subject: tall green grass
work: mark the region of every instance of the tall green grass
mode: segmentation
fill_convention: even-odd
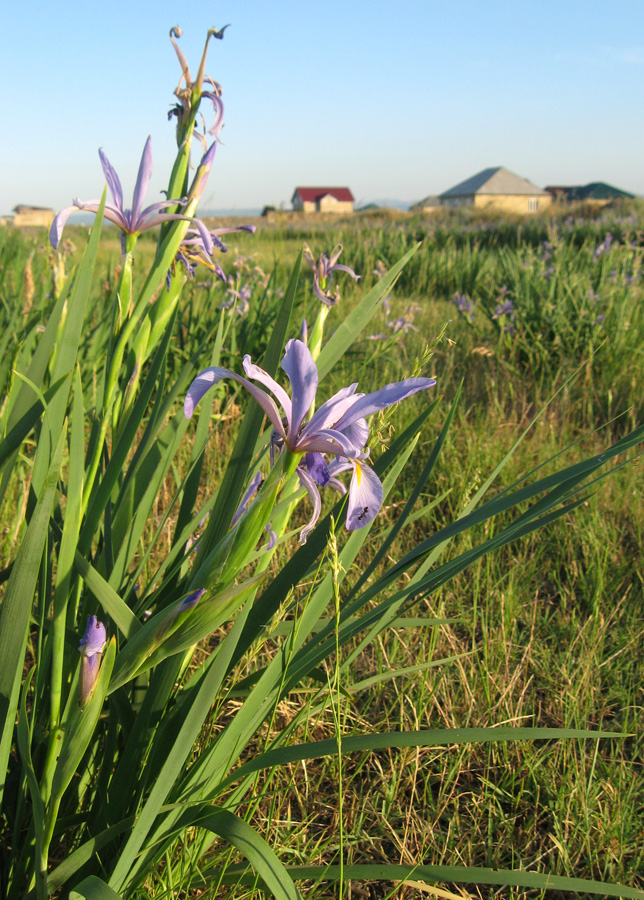
[[[3,442],[0,448],[5,596],[1,610],[33,595],[21,668],[36,671],[22,692],[16,755],[11,755],[2,825],[16,897],[30,884],[29,857],[40,841],[37,794],[48,800],[49,642],[57,609],[66,604],[61,702],[73,719],[77,632],[87,610],[107,612],[120,639],[115,664],[151,611],[162,612],[187,591],[195,571],[183,551],[191,534],[217,545],[217,526],[201,522],[210,508],[231,515],[262,424],[239,396],[218,388],[189,440],[176,406],[193,373],[217,360],[238,372],[242,352],[276,366],[283,343],[316,308],[305,272],[282,300],[303,236],[317,252],[343,242],[343,259],[363,277],[358,289],[342,282],[343,299],[327,320],[328,341],[319,362],[326,394],[354,380],[367,390],[411,374],[418,358],[439,381],[440,401],[428,407],[417,397],[374,423],[373,459],[388,489],[384,510],[368,534],[343,535],[338,504],[304,547],[293,552],[293,537],[282,540],[264,581],[234,603],[192,654],[174,656],[110,695],[69,787],[62,796],[47,889],[79,887],[84,896],[100,896],[102,881],[123,896],[249,895],[261,890],[288,897],[302,881],[312,896],[328,896],[330,878],[346,893],[366,881],[376,897],[407,883],[463,884],[482,897],[505,885],[505,896],[567,896],[572,890],[635,896],[642,883],[642,684],[641,475],[639,460],[619,468],[641,445],[641,334],[641,246],[630,246],[640,222],[617,222],[508,224],[411,222],[266,231],[234,241],[254,262],[234,267],[234,250],[222,264],[254,286],[248,317],[219,307],[226,293],[220,284],[187,283],[176,311],[145,363],[132,412],[110,432],[91,494],[83,496],[82,476],[89,471],[120,266],[116,242],[91,247],[74,271],[85,237],[73,230],[66,279],[40,237],[2,231]],[[423,237],[395,283],[388,315],[379,304],[390,288],[371,274],[379,259],[390,268]],[[511,332],[493,314],[503,286],[515,305]],[[414,304],[413,330],[396,333],[387,324]],[[457,292],[474,302],[473,322],[451,302]],[[151,264],[155,246],[142,242],[137,265]],[[609,230],[616,240],[606,254],[594,255]],[[306,521],[306,512],[295,508],[290,528]],[[134,296],[145,279],[135,274]]]

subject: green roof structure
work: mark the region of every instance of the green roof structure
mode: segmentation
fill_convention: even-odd
[[[545,189],[554,196],[559,196],[569,201],[600,201],[604,202],[622,199],[633,199],[635,195],[602,182],[594,182],[583,186],[550,186]]]

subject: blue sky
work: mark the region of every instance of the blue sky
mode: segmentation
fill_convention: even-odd
[[[55,4],[25,0],[3,11],[3,136],[0,146],[0,215],[20,202],[62,208],[76,196],[88,200],[101,195],[103,181],[97,150],[102,146],[121,177],[126,197],[131,196],[142,148],[151,133],[156,167],[147,199],[154,203],[166,184],[175,149],[173,126],[165,119],[180,72],[167,32],[173,24],[183,27],[181,46],[195,75],[207,27],[231,24],[222,42],[211,42],[207,72],[223,85],[226,123],[202,208],[242,208],[289,202],[295,185],[349,185],[358,201],[387,198],[411,201],[442,191],[486,167],[502,165],[542,186],[602,180],[644,195],[644,3],[640,0],[614,3],[574,0],[509,2],[409,0],[386,3],[375,0],[299,0],[221,0],[205,3],[134,0],[92,4],[62,0]]]

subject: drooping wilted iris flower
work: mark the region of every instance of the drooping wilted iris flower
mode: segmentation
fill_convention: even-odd
[[[81,663],[79,685],[80,700],[81,705],[85,705],[92,695],[100,670],[100,658],[106,644],[106,628],[95,616],[89,616],[85,632],[79,646],[81,654]]]
[[[356,281],[361,277],[346,265],[336,263],[342,251],[342,244],[336,245],[329,258],[323,253],[316,261],[309,247],[305,243],[303,253],[304,258],[311,267],[314,274],[314,291],[317,297],[328,307],[336,305],[340,298],[339,289],[333,288],[334,280],[333,273],[340,271],[345,272]]]
[[[170,39],[177,55],[182,72],[178,85],[174,92],[178,102],[169,110],[168,119],[176,117],[180,144],[183,139],[191,119],[195,114],[203,97],[212,104],[214,116],[211,125],[207,128],[204,120],[203,133],[196,135],[206,147],[206,133],[217,138],[223,124],[224,106],[221,97],[223,92],[220,84],[205,74],[205,67],[209,42],[212,37],[221,40],[228,25],[220,29],[211,28],[208,33],[196,80],[192,80],[187,60],[174,38],[178,39],[183,35],[180,26],[174,26],[170,31]],[[204,80],[209,86],[207,90],[203,90]]]
[[[224,283],[228,280],[222,268],[213,258],[213,249],[226,253],[228,248],[221,239],[221,235],[242,231],[254,233],[257,227],[253,225],[241,225],[243,226],[218,228],[209,230],[211,242],[211,250],[209,251],[201,232],[198,228],[189,228],[184,239],[181,244],[175,258],[175,263],[182,263],[192,278],[195,268],[198,264],[204,265],[216,274]]]
[[[249,355],[244,356],[243,367],[247,376],[265,387],[270,393],[228,369],[220,367],[208,367],[194,379],[185,398],[184,411],[187,418],[191,417],[197,404],[209,388],[223,379],[232,379],[241,384],[258,402],[272,423],[274,430],[273,447],[304,457],[298,465],[298,474],[313,503],[313,516],[299,536],[303,544],[319,517],[321,504],[318,487],[327,484],[331,477],[325,455],[343,458],[353,471],[349,492],[346,525],[351,530],[366,526],[373,520],[382,505],[383,489],[379,478],[366,464],[369,429],[365,418],[437,383],[434,378],[412,378],[389,384],[375,392],[367,394],[357,393],[357,382],[340,390],[308,418],[314,406],[318,384],[317,367],[309,349],[301,340],[289,340],[281,364],[293,390],[291,397],[267,372],[252,363]]]
[[[213,249],[213,243],[207,228],[199,219],[179,213],[163,213],[164,209],[184,204],[185,199],[170,199],[142,208],[149,180],[153,170],[153,163],[150,137],[147,138],[141,159],[131,209],[124,208],[123,192],[120,180],[103,151],[99,148],[99,155],[105,177],[113,202],[105,204],[104,217],[113,223],[126,235],[137,235],[167,221],[182,220],[191,222],[199,234],[210,254]],[[50,241],[55,250],[58,246],[67,220],[72,212],[79,210],[97,213],[100,206],[99,200],[85,201],[75,199],[72,206],[64,209],[55,217],[50,230]]]

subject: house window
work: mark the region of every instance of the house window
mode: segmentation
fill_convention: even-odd
[[[529,199],[528,204],[528,211],[531,212],[536,212],[538,209],[538,199]]]

